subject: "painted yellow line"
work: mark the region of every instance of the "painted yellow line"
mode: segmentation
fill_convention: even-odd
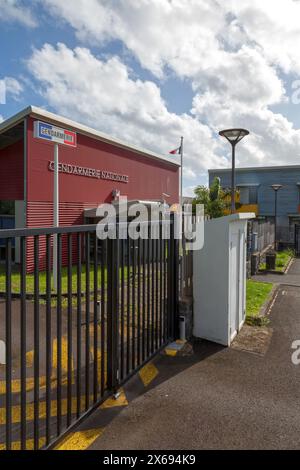
[[[91,335],[94,334],[94,323],[91,323],[89,329]],[[102,337],[101,336],[101,326],[99,323],[97,326],[98,334],[98,338]]]
[[[68,372],[68,341],[66,337],[62,337],[61,346],[61,367],[63,372]],[[58,342],[56,337],[53,341],[52,348],[52,367],[53,369],[57,369],[57,356]],[[73,360],[72,358],[71,364],[71,368],[72,372],[74,371],[74,367]]]
[[[145,387],[147,387],[155,378],[158,374],[158,370],[153,363],[148,363],[139,371],[139,375]]]
[[[91,446],[96,439],[102,435],[104,430],[101,428],[93,429],[84,431],[80,431],[73,433],[71,433],[56,447],[53,449],[59,451],[63,450],[65,451],[80,450],[84,450]]]
[[[125,393],[123,389],[121,389],[119,391],[120,393],[119,397],[116,399],[113,397],[107,399],[100,407],[100,409],[106,409],[116,407],[127,406],[128,404],[128,402]]]
[[[12,380],[12,393],[16,393],[16,394],[21,392],[21,380],[19,379],[16,379]],[[26,379],[26,392],[31,392],[34,388],[34,378],[30,377]],[[46,388],[46,376],[41,376],[39,380],[39,386],[40,390],[42,390]],[[0,381],[0,395],[2,395],[6,394],[6,381]],[[52,376],[50,380],[51,384],[51,389],[55,388],[57,385],[57,378]],[[69,378],[65,375],[66,376],[62,376],[62,386],[66,386],[68,379]],[[72,377],[72,384],[76,383],[75,382],[74,377]]]
[[[171,349],[167,348],[166,347],[165,352],[168,356],[174,356],[172,357],[176,356],[176,355],[178,351],[174,349]]]
[[[33,450],[34,448],[34,440],[32,439],[27,439],[26,442],[26,450]],[[16,442],[12,442],[12,447],[11,445],[12,450],[16,451],[21,450],[21,441],[14,441]],[[39,448],[43,447],[45,445],[46,441],[46,439],[44,438],[40,438],[39,441]],[[6,449],[6,445],[4,444],[0,444],[0,451],[5,451]]]
[[[21,417],[21,409],[20,405],[16,405],[11,407],[12,415],[12,423],[20,423]],[[32,421],[34,418],[34,403],[29,403],[31,404],[27,404],[26,411],[26,421]],[[39,419],[46,419],[46,402],[39,402]],[[57,417],[57,401],[52,399],[51,404],[51,417]],[[0,425],[5,425],[6,421],[6,412],[5,408],[0,408]],[[61,404],[62,414],[63,416],[67,414],[67,408],[68,404],[67,399],[62,399]],[[77,398],[73,396],[71,403],[71,410],[72,414],[76,413],[77,407]],[[85,397],[84,394],[81,398],[81,408],[83,412],[85,403]],[[93,401],[93,396],[90,397],[90,403],[94,402]]]
[[[20,393],[21,391],[21,380],[19,379],[13,379],[11,385],[12,389],[12,393]],[[31,378],[31,377],[26,379],[26,391],[28,392],[34,389],[34,378]],[[0,384],[0,394],[5,394],[6,392],[6,381],[1,381]],[[46,385],[46,377],[42,376],[39,380],[40,388],[44,388]]]
[[[34,362],[34,350],[33,350],[26,352],[26,364],[28,368],[34,367],[33,366]]]

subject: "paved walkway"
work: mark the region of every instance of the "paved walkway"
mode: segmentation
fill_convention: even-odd
[[[145,388],[138,376],[126,386],[125,395],[121,401],[119,411],[112,420],[106,420],[102,417],[106,410],[98,410],[81,425],[80,431],[101,430],[100,435],[89,448],[94,449],[227,449],[300,449],[300,366],[293,365],[291,358],[293,351],[291,347],[293,341],[300,338],[300,287],[281,285],[269,318],[271,322],[267,330],[268,341],[266,350],[261,354],[248,352],[235,348],[224,348],[205,341],[194,344],[193,354],[173,357],[161,356],[155,361],[158,372]],[[300,263],[298,259],[291,268],[288,281],[300,284]],[[283,280],[285,276],[277,276]]]
[[[269,274],[259,273],[251,278],[254,280],[273,283],[286,285],[299,286],[300,288],[300,259],[294,259],[287,273],[285,274]]]

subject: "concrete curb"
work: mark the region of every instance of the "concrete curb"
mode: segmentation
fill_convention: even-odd
[[[289,270],[292,264],[294,263],[295,259],[296,258],[292,257],[289,262],[284,271],[284,274],[286,274]]]
[[[276,285],[278,284],[274,285],[270,293],[269,294],[268,298],[261,308],[259,313],[258,316],[259,317],[264,318],[262,317],[266,317],[269,315],[275,299],[276,299],[278,291],[280,287],[280,285]]]
[[[261,307],[256,317],[253,317],[251,322],[246,320],[246,325],[260,327],[265,326],[267,326],[262,323],[262,320],[267,319],[271,311],[273,305],[277,297],[279,288],[280,288],[280,284],[274,284],[268,296],[268,297],[264,303]],[[261,281],[257,281],[255,282],[259,282]]]

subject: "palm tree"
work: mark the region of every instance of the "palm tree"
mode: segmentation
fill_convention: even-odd
[[[216,218],[224,216],[224,212],[229,206],[228,197],[229,191],[221,189],[220,179],[219,177],[215,177],[210,187],[209,188],[205,186],[201,185],[197,186],[194,191],[195,197],[193,201],[193,205],[199,204],[203,204],[205,209],[205,214],[212,218]]]

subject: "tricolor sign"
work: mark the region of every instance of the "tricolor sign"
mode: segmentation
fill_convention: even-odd
[[[73,147],[77,147],[77,134],[74,132],[57,127],[50,124],[44,123],[40,121],[35,121],[34,126],[34,137],[53,142],[60,144],[67,145]]]

